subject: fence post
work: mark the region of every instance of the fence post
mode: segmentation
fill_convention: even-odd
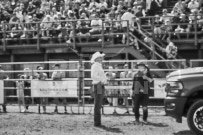
[[[127,44],[129,47],[129,35],[130,37],[129,33],[129,29],[130,25],[129,27],[129,21],[127,21]]]
[[[76,47],[76,26],[75,22],[76,21],[72,22],[73,28],[73,37],[74,35],[73,42],[73,49],[77,48]]]
[[[155,38],[154,29],[155,25],[154,27],[155,23],[154,25],[155,19],[154,17],[150,18],[152,19],[152,28],[151,26],[152,30],[152,37]]]
[[[104,22],[102,20],[102,49],[104,46]]]
[[[5,23],[3,26],[3,51],[6,51],[6,32]]]
[[[40,50],[40,25],[41,24],[37,23],[37,50]]]
[[[78,70],[79,74],[78,78],[79,90],[79,97],[78,104],[80,105],[84,104],[82,102],[82,94],[84,87],[84,77],[83,70],[84,72],[83,68],[83,64],[82,55],[83,57],[82,53],[80,53],[79,66]]]
[[[195,46],[199,45],[198,44],[197,37],[197,16],[195,14]]]

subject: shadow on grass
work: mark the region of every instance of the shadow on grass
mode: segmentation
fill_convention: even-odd
[[[118,128],[107,127],[104,125],[100,125],[102,126],[97,127],[104,130],[108,132],[117,133],[124,133]]]
[[[173,133],[173,135],[196,135],[194,133],[188,130],[184,130],[186,131],[180,131],[176,133]]]
[[[148,123],[143,125],[148,125],[156,127],[168,127],[168,125],[163,123],[159,123],[147,122]]]

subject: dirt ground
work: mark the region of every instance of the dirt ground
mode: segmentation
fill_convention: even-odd
[[[51,113],[55,107],[48,107],[48,114],[37,114],[37,107],[30,107],[29,112],[25,114],[21,113],[18,113],[18,107],[14,106],[8,106],[8,113],[4,114],[5,113],[0,113],[0,135],[111,135],[115,134],[128,135],[185,135],[194,135],[190,131],[188,127],[185,119],[183,119],[183,123],[181,124],[176,123],[174,119],[170,117],[164,115],[163,109],[149,109],[149,125],[134,125],[133,123],[134,117],[132,113],[129,115],[111,115],[114,109],[110,108],[105,108],[105,113],[102,117],[102,125],[104,126],[98,128],[93,126],[93,113],[90,108],[84,108],[85,115],[71,114],[63,114],[63,107],[59,107],[60,114],[55,114]],[[125,111],[125,109],[117,109],[118,114],[123,114]],[[72,108],[73,112],[78,113],[78,108]],[[79,112],[83,112],[83,108],[80,108]],[[72,109],[68,108],[68,112],[70,113]]]

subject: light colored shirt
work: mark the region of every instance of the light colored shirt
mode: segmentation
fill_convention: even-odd
[[[107,78],[104,71],[102,67],[102,64],[98,63],[99,62],[94,62],[94,63],[91,67],[91,74],[92,84],[97,84],[101,82],[102,84],[106,84],[107,82]]]
[[[121,18],[121,20],[128,20],[129,22],[129,26],[133,26],[133,21],[134,23],[133,18],[136,16],[132,14],[133,13],[127,12],[123,14]],[[127,21],[123,21],[122,23],[122,27],[127,27]]]
[[[61,80],[63,76],[62,72],[60,71],[55,71],[52,73],[52,77],[50,77],[54,80]]]

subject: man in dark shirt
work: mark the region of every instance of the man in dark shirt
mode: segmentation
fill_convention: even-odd
[[[149,85],[153,80],[150,73],[149,68],[143,63],[139,63],[138,62],[137,67],[139,71],[135,74],[133,81],[133,88],[132,86],[133,94],[133,98],[132,98],[134,101],[134,107],[136,123],[134,124],[138,124],[140,123],[139,120],[140,115],[139,111],[140,105],[142,105],[143,111],[143,123],[146,124],[147,124],[148,110],[147,106],[148,106],[149,95],[149,91],[150,89]]]

